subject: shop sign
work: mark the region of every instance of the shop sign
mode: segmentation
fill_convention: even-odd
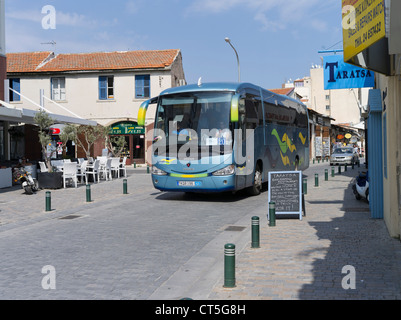
[[[123,122],[112,126],[109,134],[112,135],[130,135],[141,134],[145,134],[145,128],[138,125],[137,123],[133,122]]]
[[[325,90],[338,89],[360,88],[369,87],[374,87],[374,72],[345,63],[343,55],[334,55],[330,56],[326,56],[324,59],[324,78]]]
[[[385,25],[385,11],[384,0],[342,0],[342,17],[343,37],[344,57],[345,61],[349,61],[358,54],[386,36]]]

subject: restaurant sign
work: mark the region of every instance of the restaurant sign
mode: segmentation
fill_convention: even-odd
[[[386,33],[385,26],[385,13],[384,0],[342,0],[342,21],[343,33],[344,61],[348,61],[378,41],[385,37]]]
[[[135,122],[121,122],[111,126],[111,129],[109,133],[111,135],[130,135],[141,134],[145,134],[145,128],[140,126]]]

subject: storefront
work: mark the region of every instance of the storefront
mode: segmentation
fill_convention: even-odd
[[[121,156],[127,156],[127,164],[130,165],[134,163],[145,163],[145,128],[138,125],[137,122],[131,121],[117,123],[111,126],[110,136],[124,136],[126,141],[124,149]]]

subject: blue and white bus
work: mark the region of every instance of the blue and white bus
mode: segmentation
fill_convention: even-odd
[[[254,196],[261,192],[263,182],[268,182],[269,171],[304,170],[309,167],[309,123],[307,107],[298,101],[272,92],[250,83],[207,83],[173,88],[164,91],[157,97],[142,103],[138,116],[139,125],[144,125],[147,110],[150,104],[156,104],[152,154],[152,178],[154,187],[162,191],[211,192],[236,191],[247,188]]]

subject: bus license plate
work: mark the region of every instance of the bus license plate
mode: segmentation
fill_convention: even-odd
[[[177,182],[178,186],[183,187],[194,187],[201,186],[201,182],[189,181],[179,181]]]

